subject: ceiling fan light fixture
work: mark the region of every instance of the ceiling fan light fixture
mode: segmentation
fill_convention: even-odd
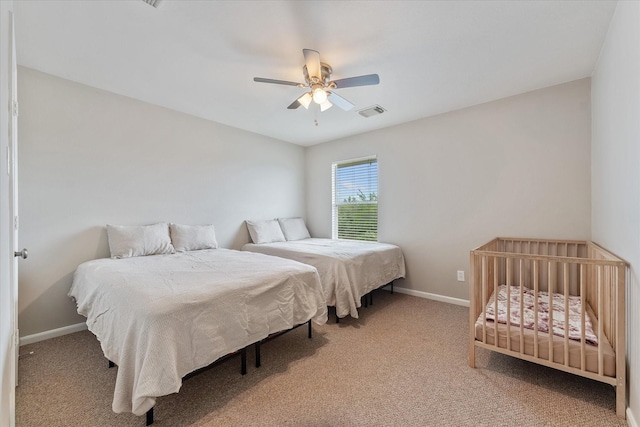
[[[321,86],[317,86],[312,89],[313,97],[313,101],[318,104],[322,104],[327,101],[327,94]]]
[[[313,98],[311,94],[312,93],[307,92],[300,97],[298,98],[298,102],[306,109],[308,109],[311,102],[312,102]]]
[[[327,110],[333,106],[333,105],[330,101],[326,100],[326,101],[320,104],[321,113]]]

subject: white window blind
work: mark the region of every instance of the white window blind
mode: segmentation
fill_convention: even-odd
[[[377,241],[378,217],[378,166],[376,156],[339,162],[332,165],[332,179],[333,195],[332,212],[333,216],[332,221],[333,238],[358,240]]]

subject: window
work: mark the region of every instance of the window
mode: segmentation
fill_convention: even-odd
[[[332,166],[332,185],[333,189],[332,218],[332,238],[377,241],[378,215],[378,167],[377,160],[375,156],[335,163]]]

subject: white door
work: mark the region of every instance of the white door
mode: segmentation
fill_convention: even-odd
[[[17,231],[14,225],[14,212],[17,212],[17,202],[13,199],[17,194],[17,177],[14,168],[17,164],[17,120],[14,102],[17,98],[16,61],[12,8],[13,4],[11,0],[0,0],[0,148],[0,159],[0,224],[0,336],[2,344],[0,351],[0,427],[15,426],[15,391],[17,372],[18,333],[17,328],[17,261],[14,257],[17,245]]]
[[[27,254],[26,248],[22,250],[18,249],[18,233],[19,229],[18,204],[18,111],[17,84],[17,70],[15,37],[14,18],[12,12],[10,15],[11,29],[11,76],[10,80],[11,88],[10,94],[9,137],[9,158],[10,162],[9,169],[9,194],[12,217],[12,225],[10,233],[11,237],[10,251],[14,256],[10,266],[11,282],[11,292],[13,303],[13,322],[12,327],[14,334],[15,351],[12,356],[13,356],[12,364],[14,376],[14,389],[17,384],[18,370],[18,360],[19,344],[18,339],[19,335],[18,328],[18,258],[26,258]],[[11,407],[14,408],[15,402],[15,393],[11,393]]]

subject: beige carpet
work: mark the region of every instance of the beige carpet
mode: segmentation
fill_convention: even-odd
[[[244,377],[239,374],[239,358],[235,358],[184,382],[180,393],[159,398],[155,410],[155,426],[593,426],[625,426],[626,422],[615,417],[615,390],[610,386],[484,350],[477,350],[477,369],[468,368],[468,308],[382,291],[375,293],[373,306],[361,309],[361,319],[345,319],[315,328],[313,340],[306,339],[306,328],[299,328],[262,346],[262,368],[255,369],[253,354],[249,352],[249,371]],[[112,413],[111,402],[117,368],[109,369],[95,337],[86,331],[22,347],[17,394],[17,426],[144,426],[144,417]]]

